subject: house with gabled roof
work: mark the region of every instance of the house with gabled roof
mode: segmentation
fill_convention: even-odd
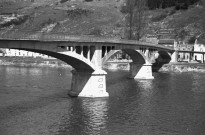
[[[170,47],[174,47],[176,43],[175,39],[160,39],[158,42],[159,45],[161,45]]]
[[[197,36],[195,42],[194,47],[194,51],[199,52],[205,52],[205,35],[199,35],[201,36]],[[196,61],[200,61],[201,62],[205,61],[204,54],[202,54],[194,53],[194,58]]]

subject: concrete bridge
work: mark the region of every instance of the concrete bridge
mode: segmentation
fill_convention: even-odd
[[[82,36],[77,37],[75,36],[69,36],[57,34],[44,34],[40,33],[26,34],[20,33],[22,34],[8,35],[0,35],[0,48],[5,48],[25,50],[39,53],[51,56],[61,60],[72,66],[74,69],[70,72],[72,72],[72,79],[71,88],[68,94],[72,96],[95,97],[105,97],[109,96],[106,90],[106,72],[102,69],[102,65],[113,55],[117,52],[121,50],[128,54],[132,60],[132,62],[130,65],[130,77],[137,79],[153,79],[152,71],[157,71],[164,64],[170,62],[172,53],[175,52],[173,48],[166,47],[154,44],[142,42],[125,40],[110,39],[102,38],[97,38]]]

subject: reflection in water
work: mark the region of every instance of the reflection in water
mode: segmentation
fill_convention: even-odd
[[[71,75],[69,69],[55,68],[35,68],[13,67],[0,67],[0,124],[0,134],[11,135],[20,135],[24,134],[35,135],[96,135],[126,135],[124,134],[134,135],[205,135],[205,126],[205,73],[154,73],[155,80],[139,80],[127,79],[128,72],[116,71],[108,71],[107,80],[107,90],[110,96],[109,98],[71,98],[67,96],[67,91],[70,87]]]
[[[86,98],[81,100],[82,108],[83,113],[87,116],[85,123],[86,126],[85,127],[84,131],[89,135],[96,135],[102,133],[107,133],[106,129],[107,117],[108,110],[107,99],[90,99]]]
[[[193,74],[192,81],[193,81],[192,85],[192,89],[194,93],[199,93],[204,91],[205,90],[200,89],[201,84],[200,79],[201,78],[199,74]]]
[[[141,90],[141,95],[145,97],[148,97],[152,95],[154,91],[153,86],[153,80],[137,80],[137,84],[139,88],[140,86]]]
[[[155,90],[153,84],[153,80],[137,80],[137,84],[140,89],[140,97],[139,104],[140,102],[139,111],[139,116],[140,126],[143,127],[142,129],[138,131],[138,134],[148,134],[146,135],[152,134],[152,127],[156,126],[154,125],[156,124],[150,123],[150,118],[152,118],[153,112],[153,97],[155,93]]]
[[[70,115],[66,117],[68,118],[67,119],[63,118],[58,132],[59,135],[69,134],[82,135],[80,134],[87,135],[92,135],[103,134],[107,134],[107,127],[106,127],[108,116],[108,109],[107,98],[104,99],[104,98],[79,98],[80,99],[75,99],[72,106],[68,111]]]

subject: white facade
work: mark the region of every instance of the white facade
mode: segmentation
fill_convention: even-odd
[[[193,55],[189,53],[178,53],[178,61],[185,61],[189,62],[189,61],[193,60]],[[176,48],[177,50],[188,51],[193,51],[194,45],[195,44],[188,44],[182,43],[184,44],[178,44]]]
[[[48,58],[52,58],[46,55],[33,52],[21,50],[15,49],[5,49],[5,53],[4,51],[5,55],[3,56],[14,57],[33,57],[34,58],[39,57],[47,59]]]
[[[194,51],[199,52],[205,52],[205,44],[198,42],[198,39],[196,39],[194,46]],[[203,58],[205,60],[203,56],[203,54],[200,54],[194,53],[194,58],[195,60],[203,62]]]

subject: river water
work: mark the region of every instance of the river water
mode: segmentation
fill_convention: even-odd
[[[187,73],[154,73],[155,80],[141,80],[127,79],[128,71],[108,71],[107,80],[107,90],[110,95],[108,98],[72,98],[67,96],[67,92],[70,87],[71,79],[70,69],[66,68],[50,68],[48,67],[38,68],[18,67],[6,66],[0,66],[0,135],[205,135],[205,73],[195,73],[191,72]]]

